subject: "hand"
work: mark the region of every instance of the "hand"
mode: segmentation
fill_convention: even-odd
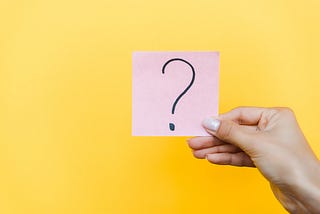
[[[196,137],[189,140],[189,146],[193,149],[193,153],[196,158],[205,158],[210,162],[216,164],[238,166],[257,167],[264,177],[269,180],[272,190],[276,197],[289,212],[296,213],[320,213],[320,163],[311,149],[299,127],[293,112],[287,108],[264,108],[247,107],[243,108],[237,108],[216,118],[210,118],[204,121],[203,126],[213,136],[207,137]]]

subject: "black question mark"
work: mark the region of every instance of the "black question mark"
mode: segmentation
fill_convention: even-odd
[[[185,89],[176,99],[172,107],[172,109],[171,113],[173,114],[175,113],[175,109],[178,102],[187,92],[190,89],[194,82],[195,78],[195,70],[193,66],[187,61],[183,59],[179,58],[174,58],[169,60],[163,65],[162,70],[162,74],[165,74],[165,70],[168,64],[174,61],[181,61],[185,63],[191,67],[192,71],[192,77],[191,81],[187,87]],[[175,124],[171,123],[169,123],[169,127],[171,131],[174,131],[175,129]]]

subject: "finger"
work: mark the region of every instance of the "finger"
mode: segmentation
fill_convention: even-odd
[[[204,137],[195,137],[188,140],[188,143],[189,147],[196,150],[201,149],[207,148],[224,144],[224,142],[223,142],[217,138],[213,136],[206,136]]]
[[[219,115],[219,119],[228,120],[232,120],[237,123],[241,125],[257,125],[259,121],[262,116],[263,112],[265,112],[269,110],[267,108],[251,107],[238,107],[226,113]]]
[[[241,125],[242,128],[249,133],[254,133],[258,131],[261,131],[259,127],[255,125]]]
[[[243,151],[239,148],[233,145],[229,144],[223,144],[225,145],[221,145],[208,148],[199,150],[195,150],[194,149],[193,154],[196,158],[203,159],[209,154],[220,153],[235,153]]]
[[[204,137],[195,137],[187,140],[189,147],[195,150],[197,150],[211,147],[221,145],[226,143],[222,141],[217,138],[218,137],[212,136],[206,136]],[[244,125],[243,127],[250,132],[254,132],[258,131],[257,126],[248,126]]]
[[[246,155],[244,152],[240,152],[238,153],[220,153],[208,154],[207,157],[206,157],[209,162],[220,165],[243,166],[252,167],[255,167],[254,163],[252,161],[249,157],[250,156]]]
[[[244,151],[251,150],[252,144],[255,140],[257,131],[254,133],[247,130],[249,129],[245,126],[240,125],[235,122],[231,120],[220,120],[212,118],[208,118],[203,122],[203,126],[204,126],[207,132],[221,140],[221,141],[229,143],[239,147],[240,148]]]

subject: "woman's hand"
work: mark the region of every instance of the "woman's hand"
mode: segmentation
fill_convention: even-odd
[[[212,163],[216,164],[238,166],[257,167],[266,179],[270,181],[272,190],[277,198],[287,210],[293,213],[320,213],[320,165],[318,160],[308,144],[297,122],[293,112],[287,108],[265,108],[245,107],[243,108],[237,108],[216,118],[210,118],[205,120],[203,125],[212,136],[208,137],[196,137],[189,140],[189,145],[193,150],[194,156],[198,158],[205,158]]]

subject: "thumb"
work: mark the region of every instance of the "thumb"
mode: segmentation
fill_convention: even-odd
[[[246,150],[250,149],[253,136],[249,133],[245,131],[243,127],[242,126],[230,120],[223,120],[215,118],[209,118],[203,121],[203,125],[207,132],[215,136],[221,140],[231,144],[235,145],[244,150]]]

